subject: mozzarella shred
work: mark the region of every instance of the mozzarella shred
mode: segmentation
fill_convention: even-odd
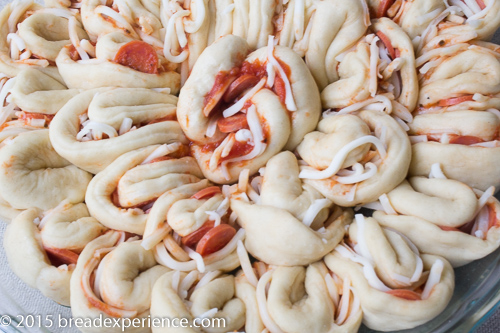
[[[492,9],[495,2],[495,1],[499,1],[497,0],[489,0],[485,8],[484,9],[468,18],[467,22],[483,18],[487,15],[488,15],[491,10]]]
[[[442,274],[444,267],[443,261],[439,259],[437,259],[433,264],[430,271],[428,278],[421,296],[422,300],[425,300],[429,298],[435,286],[440,282]]]
[[[286,92],[285,101],[285,105],[288,111],[297,111],[297,107],[294,99],[291,84],[284,70],[274,56],[274,36],[270,35],[268,39],[268,60],[279,73],[281,78],[285,85],[285,94]]]
[[[251,89],[237,102],[225,110],[224,109],[223,114],[224,118],[226,118],[230,117],[234,115],[243,109],[244,105],[260,90],[263,88],[266,83],[267,79],[263,78]]]
[[[354,171],[351,175],[345,176],[340,176],[334,177],[336,181],[341,184],[356,184],[364,181],[376,175],[378,168],[374,163],[368,162],[364,167],[361,163],[357,163],[352,167]],[[340,170],[339,173],[342,171],[344,170]],[[365,169],[366,166],[366,171]]]
[[[387,194],[383,193],[379,198],[380,203],[381,203],[384,210],[387,215],[398,215],[398,214],[390,202],[389,198],[388,198]]]
[[[171,49],[174,44],[175,46],[175,38],[177,38],[178,44],[182,47],[186,46],[187,41],[185,37],[184,25],[182,23],[182,18],[190,15],[190,11],[186,10],[181,10],[174,13],[168,20],[165,36],[165,40],[164,44],[163,53],[165,57],[169,62],[176,63],[182,63],[187,59],[189,55],[189,51],[185,49],[180,53],[178,55],[174,56]],[[177,24],[176,25],[176,21],[181,23]]]
[[[147,156],[141,164],[142,165],[146,164],[157,158],[165,156],[177,151],[182,145],[181,143],[177,142],[169,144],[164,144],[155,149],[151,154]]]
[[[473,227],[470,234],[481,239],[485,239],[486,234],[487,235],[489,224],[489,210],[487,206],[484,206],[479,212],[476,217],[475,220]]]
[[[248,281],[255,287],[257,287],[258,281],[258,279],[251,265],[251,264],[248,253],[242,241],[240,239],[237,243],[237,249],[236,247],[238,257],[244,274]]]
[[[301,170],[299,174],[299,178],[306,179],[325,179],[329,178],[338,173],[342,166],[349,153],[355,149],[363,145],[371,143],[375,145],[379,153],[381,158],[384,159],[387,154],[386,148],[382,142],[376,137],[371,135],[367,135],[352,141],[340,149],[338,153],[335,155],[327,169],[321,170],[322,171],[310,168]]]
[[[199,272],[195,270],[188,273],[182,280],[178,286],[178,290],[177,292],[180,298],[183,300],[187,298],[189,289],[191,288],[193,284],[197,281],[199,276]]]
[[[193,259],[196,263],[197,268],[200,273],[204,273],[205,271],[205,263],[203,257],[197,252],[193,250],[188,247],[184,247],[184,249],[187,253],[191,259]]]
[[[72,44],[75,48],[79,55],[82,61],[83,60],[89,60],[90,58],[86,51],[80,46],[80,42],[77,31],[77,21],[75,17],[71,16],[69,19],[68,23],[68,27],[70,40]]]
[[[131,32],[135,32],[133,27],[130,24],[122,15],[111,8],[104,5],[100,5],[95,8],[94,11],[97,14],[105,15],[109,17],[114,20],[116,24],[122,26],[120,27]]]
[[[374,97],[361,102],[355,103],[339,110],[336,115],[346,114],[357,111],[364,108],[366,109],[377,110],[382,111],[388,114],[391,114],[393,110],[393,106],[391,100],[387,96],[383,95],[378,95]],[[378,104],[383,104],[380,106],[376,105]]]
[[[127,118],[124,118],[118,132],[119,135],[122,135],[128,132],[132,129],[133,121],[131,118],[125,117]]]
[[[479,213],[481,209],[485,206],[489,199],[493,196],[495,192],[495,188],[494,186],[490,186],[485,192],[481,194],[480,198],[478,200],[478,207],[476,213],[477,214]]]
[[[432,164],[430,173],[428,178],[447,179],[446,175],[442,171],[440,163],[436,163]]]
[[[328,293],[336,309],[339,306],[340,296],[335,282],[331,274],[327,273],[324,278],[326,287],[327,287]]]
[[[22,15],[35,3],[31,0],[22,0],[20,1],[14,1],[13,3],[9,4],[11,9],[11,12],[8,18],[7,23],[9,31],[9,33],[14,33],[16,30],[17,24]]]
[[[88,137],[92,140],[98,140],[102,139],[104,133],[110,138],[117,137],[118,135],[117,131],[113,127],[109,125],[90,120],[88,120],[82,124],[83,128],[79,132],[75,138],[79,141],[83,141],[84,137]]]
[[[192,21],[183,20],[184,26],[184,28],[185,32],[190,33],[194,33],[198,31],[201,27],[202,26],[205,19],[206,14],[206,10],[204,1],[202,0],[191,0],[191,6],[193,6],[193,2],[195,4],[196,14],[195,19]],[[192,10],[191,9],[190,14],[192,14]]]
[[[317,215],[324,209],[328,208],[332,205],[332,201],[328,200],[330,199],[322,198],[324,199],[317,199],[309,206],[304,215],[302,222],[305,226],[310,227]]]
[[[350,280],[349,278],[345,278],[343,284],[342,298],[341,298],[339,306],[337,310],[337,317],[335,321],[336,325],[342,325],[346,320],[348,316],[350,299]]]
[[[421,51],[425,44],[426,43],[431,39],[432,35],[432,31],[438,32],[437,31],[437,25],[443,20],[450,14],[455,14],[461,12],[462,10],[460,7],[456,6],[451,6],[446,9],[439,15],[432,20],[422,34],[419,43],[418,48],[417,46],[416,51],[417,55]]]
[[[256,289],[256,295],[258,306],[260,316],[263,323],[268,330],[272,333],[284,333],[274,321],[269,314],[267,307],[267,303],[266,288],[269,282],[270,283],[272,278],[273,270],[270,270],[261,276],[258,282]]]
[[[253,147],[252,151],[245,155],[225,160],[221,165],[222,168],[227,168],[227,163],[239,162],[253,159],[261,155],[265,151],[267,144],[263,142],[265,138],[258,114],[257,113],[255,105],[251,105],[247,111],[247,122],[249,126],[249,129],[252,134],[253,142]]]
[[[203,275],[202,277],[196,285],[194,289],[195,290],[199,289],[215,279],[223,273],[219,270],[214,270],[216,271],[210,271],[204,274]]]
[[[357,254],[350,249],[343,245],[339,245],[334,249],[343,257],[349,259],[353,261],[362,265],[363,267],[363,273],[368,282],[370,286],[380,291],[385,292],[392,290],[384,284],[379,278],[376,273],[373,264],[369,260]]]
[[[232,148],[233,145],[235,140],[234,135],[234,133],[230,133],[214,151],[210,159],[209,164],[209,169],[212,171],[216,169],[219,163],[219,160],[224,156],[222,156],[225,149],[227,151],[226,146],[230,146]],[[229,152],[227,152],[226,157],[227,156]]]

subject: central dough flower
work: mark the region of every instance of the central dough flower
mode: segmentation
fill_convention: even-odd
[[[252,175],[274,155],[283,149],[294,149],[306,134],[314,129],[320,114],[320,101],[318,89],[308,69],[299,56],[289,49],[282,47],[274,47],[272,36],[267,48],[262,48],[248,55],[249,47],[246,41],[236,36],[227,36],[220,39],[205,50],[196,64],[179,97],[177,116],[180,124],[185,133],[193,142],[192,151],[204,174],[208,179],[218,183],[228,183],[236,181],[240,172],[247,167]]]

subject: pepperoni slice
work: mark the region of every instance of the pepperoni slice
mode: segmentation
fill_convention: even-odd
[[[463,95],[465,96],[456,97],[445,99],[439,101],[438,106],[443,107],[451,106],[459,104],[465,102],[469,101],[473,101],[473,95]]]
[[[473,136],[455,136],[451,138],[450,139],[450,144],[454,144],[469,145],[480,143],[485,141],[483,139]]]
[[[476,0],[477,3],[481,10],[485,9],[486,7],[486,6],[483,0]]]
[[[205,222],[199,229],[186,236],[182,237],[181,241],[183,245],[187,246],[188,247],[193,247],[198,244],[198,243],[214,226],[214,221],[208,220],[210,221]]]
[[[456,231],[460,232],[461,230],[457,228],[453,227],[445,226],[440,226],[438,227],[444,231]]]
[[[191,198],[199,200],[202,199],[207,199],[221,193],[221,189],[217,186],[212,186],[203,189],[191,196]]]
[[[52,248],[44,247],[45,252],[46,252],[49,259],[54,266],[59,266],[63,264],[69,265],[72,264],[76,264],[79,256],[77,253],[71,251],[66,249]]]
[[[395,0],[381,0],[376,14],[376,18],[380,18],[386,15],[387,11],[392,5],[394,1]]]
[[[70,45],[64,47],[68,48],[70,58],[74,61],[76,61],[80,59],[80,56],[78,52],[74,46],[75,45],[70,44]]]
[[[207,232],[201,239],[196,247],[196,251],[203,256],[211,254],[220,250],[229,243],[236,233],[236,230],[231,226],[227,224],[220,224]]]
[[[229,103],[233,101],[238,97],[246,90],[254,86],[259,82],[259,78],[257,76],[249,74],[244,74],[231,83],[223,97],[224,102]]]
[[[417,293],[413,291],[404,289],[394,289],[396,290],[391,290],[386,292],[386,293],[394,296],[400,298],[407,300],[413,301],[416,300],[421,300],[421,296]]]
[[[114,62],[131,68],[138,71],[149,74],[158,74],[158,56],[153,46],[143,41],[134,40],[123,45],[118,51],[114,59]]]
[[[227,118],[222,117],[217,121],[217,125],[219,129],[222,133],[230,133],[235,132],[241,129],[246,128],[248,129],[248,126],[246,114],[240,113],[239,113],[235,115]]]
[[[208,94],[204,98],[204,102],[203,113],[205,117],[209,117],[212,112],[216,107],[219,103],[230,86],[236,78],[236,76],[239,72],[239,68],[233,68],[230,72],[222,71],[216,75],[214,84],[212,88]]]
[[[396,59],[396,52],[390,40],[382,31],[378,31],[376,34],[380,39],[385,46],[389,54],[392,59]]]

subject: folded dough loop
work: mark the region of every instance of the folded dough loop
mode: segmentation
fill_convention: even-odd
[[[188,143],[179,125],[175,120],[175,114],[177,98],[168,94],[141,88],[116,88],[85,91],[72,99],[57,113],[50,127],[51,141],[55,143],[55,149],[73,163],[81,168],[93,173],[101,171],[117,158],[127,152],[140,148],[157,144]]]
[[[180,75],[174,71],[176,65],[171,63],[161,55],[161,50],[143,41],[135,39],[119,31],[115,31],[102,36],[97,40],[95,48],[91,45],[84,49],[81,42],[77,40],[63,48],[56,59],[56,64],[65,83],[69,88],[88,89],[107,87],[168,88],[170,93],[177,94],[180,88]]]
[[[363,323],[371,329],[388,331],[413,328],[430,320],[439,314],[445,308],[452,296],[454,287],[454,275],[452,266],[442,257],[425,254],[420,254],[416,246],[403,234],[393,229],[381,227],[375,219],[356,215],[356,222],[350,226],[347,243],[339,245],[333,252],[325,257],[326,264],[334,273],[344,280],[349,279],[360,301],[363,312]]]
[[[85,191],[92,175],[71,164],[54,150],[50,141],[48,130],[38,130],[21,133],[0,149],[0,185],[3,199],[16,209],[24,209],[35,207],[46,210],[54,207],[60,202],[66,199],[72,203],[78,203],[84,200]]]
[[[56,207],[46,212],[36,208],[30,208],[17,216],[7,228],[4,240],[4,246],[9,264],[14,273],[31,287],[39,289],[44,295],[65,306],[70,306],[70,278],[76,264],[79,254],[84,249],[85,245],[105,232],[106,228],[95,219],[90,216],[84,203],[73,205],[67,202],[63,202]]]
[[[382,16],[386,16],[390,18],[403,29],[414,43],[414,46],[418,46],[418,44],[420,37],[435,18],[437,17],[446,9],[445,2],[441,0],[415,0],[411,1],[393,1]],[[390,3],[392,1],[378,1],[375,2],[369,1],[369,4],[376,3],[380,6],[381,2]]]
[[[337,57],[352,48],[355,44],[365,33],[370,23],[365,1],[361,0],[329,0],[325,1],[291,0],[277,8],[278,12],[275,27],[279,45],[289,47],[303,57],[321,91],[328,85],[338,80],[339,76],[337,69],[338,62]]]
[[[47,74],[62,83],[62,79],[53,61],[59,49],[69,42],[68,25],[68,20],[50,8],[45,8],[35,3],[31,0],[23,0],[9,3],[0,11],[0,73],[10,77],[16,76],[22,69],[31,68],[36,68]],[[81,36],[86,36],[86,32],[81,29],[77,32]],[[73,13],[69,12],[63,16],[73,16]]]
[[[195,183],[183,185],[165,193],[154,203],[148,218],[142,244],[147,249],[153,249],[158,262],[172,269],[186,272],[196,270],[202,273],[218,270],[228,272],[237,268],[240,264],[237,252],[237,244],[245,238],[245,231],[237,227],[229,217],[229,198],[224,197],[219,188],[210,184],[206,179]]]
[[[163,27],[160,17],[160,2],[136,0],[127,0],[104,2],[97,0],[83,0],[81,3],[81,11],[82,21],[85,28],[94,42],[104,35],[115,32],[121,32],[135,39],[140,39],[158,49],[162,49],[163,45],[160,31]]]
[[[86,193],[86,201],[91,213],[105,225],[116,230],[121,230],[141,235],[144,233],[147,218],[153,204],[162,194],[183,185],[200,181],[202,174],[193,158],[184,154],[189,149],[177,142],[169,145],[153,145],[126,153],[119,157],[94,177],[90,183]]]
[[[244,302],[246,307],[246,315],[245,332],[254,333],[262,332],[264,328],[271,332],[303,332],[307,329],[313,332],[357,332],[362,321],[362,313],[358,299],[348,280],[343,281],[328,269],[322,261],[316,262],[304,267],[297,266],[289,267],[281,266],[277,267],[268,265],[262,262],[256,261],[253,265],[237,273],[235,278],[236,286],[236,296]]]
[[[415,108],[418,97],[418,82],[415,67],[415,60],[412,42],[401,28],[387,17],[373,21],[373,34],[369,34],[360,40],[355,47],[348,50],[337,57],[338,63],[338,78],[322,90],[321,97],[323,108],[338,110],[342,113],[352,112],[372,104],[371,109],[379,109],[396,117],[399,123],[405,122],[410,123],[412,119],[410,112]],[[402,124],[403,128],[407,128],[406,124]]]
[[[412,215],[428,221],[440,226],[449,227],[459,227],[473,219],[477,213],[478,201],[472,188],[458,181],[450,179],[429,178],[423,177],[412,177],[406,180],[393,190],[387,193],[390,203],[396,212],[405,215]]]
[[[490,108],[500,109],[500,53],[491,50],[488,44],[472,45],[463,43],[441,48],[432,49],[421,55],[417,60],[417,65],[422,76],[419,98],[419,106],[418,113],[440,112],[462,110],[486,110]]]
[[[217,183],[234,183],[242,169],[249,168],[252,175],[266,163],[268,159],[283,148],[294,149],[307,132],[312,130],[316,125],[320,110],[318,93],[312,77],[303,62],[294,52],[282,47],[274,47],[272,36],[268,47],[259,49],[246,57],[249,48],[245,40],[235,36],[227,36],[219,39],[205,50],[194,68],[179,97],[178,119],[187,136],[196,143],[192,148],[193,152],[207,178]]]
[[[448,177],[462,182],[470,186],[484,191],[492,185],[496,186],[500,185],[500,174],[495,166],[500,156],[500,146],[498,138],[498,131],[500,123],[498,116],[493,112],[463,110],[443,113],[421,114],[416,116],[410,130],[413,154],[409,172],[409,176],[427,176],[431,171],[434,164],[438,163]]]
[[[13,78],[4,77],[0,79],[0,94],[3,98],[0,102],[3,106],[0,111],[0,147],[10,142],[11,139],[23,132],[47,128],[51,121],[54,115],[59,109],[60,105],[79,92],[73,91],[68,91],[65,86],[61,84],[56,80],[38,70],[28,68],[20,71],[19,75]]]
[[[307,331],[314,332],[356,332],[361,324],[362,314],[356,294],[348,288],[343,290],[344,295],[340,297],[338,289],[329,271],[322,262],[316,262],[304,268],[299,266],[291,267],[277,267],[271,274],[266,306],[270,317],[282,332],[303,332]],[[266,284],[266,275],[257,287],[257,293],[262,292],[259,285]],[[349,313],[348,317],[338,306],[347,306]],[[332,281],[335,290],[332,290]],[[335,305],[335,301],[340,302]],[[339,311],[337,315],[335,310]]]
[[[160,276],[170,271],[169,269],[157,264],[151,251],[144,250],[134,236],[126,241],[126,233],[112,230],[90,242],[81,253],[78,262],[71,279],[71,297],[72,313],[74,317],[90,318],[95,323],[93,319],[102,317],[104,321],[116,318],[126,318],[144,320],[149,317],[150,311],[151,297],[153,286]],[[109,327],[105,328],[93,324],[79,329],[83,332],[122,332],[122,327]],[[125,332],[143,332],[143,328],[137,328],[128,327]]]
[[[305,265],[320,259],[334,248],[341,240],[345,231],[344,227],[352,221],[352,214],[349,209],[344,211],[338,207],[333,207],[332,202],[326,199],[311,186],[303,185],[299,177],[299,167],[295,156],[289,152],[283,152],[270,159],[266,167],[260,194],[260,204],[252,204],[242,198],[235,197],[231,198],[231,209],[237,217],[237,221],[246,231],[245,246],[253,256],[269,264],[290,266],[295,265]]]
[[[50,115],[54,115],[73,97],[77,95],[79,91],[75,89],[69,89],[58,81],[38,70],[34,69],[23,69],[16,77],[15,83],[10,91],[12,95],[12,102],[25,112]]]
[[[300,178],[304,179],[304,183],[310,185],[336,204],[346,207],[374,201],[401,183],[406,176],[410,163],[411,145],[405,132],[393,118],[383,112],[365,110],[359,112],[357,117],[368,126],[370,132],[366,135],[367,129],[357,120],[356,124],[351,120],[352,114],[348,118],[341,114],[325,118],[320,122],[319,131],[308,134],[297,151],[304,153],[303,159],[308,165],[301,166]],[[322,142],[332,148],[327,151],[333,156],[328,164],[309,152],[305,152],[308,147],[315,146],[315,142]],[[351,121],[352,128],[357,127],[358,133],[354,134],[344,130],[344,125],[339,125]],[[342,147],[328,143],[329,137],[335,137],[345,143]],[[366,146],[370,147],[373,143],[377,150],[366,150]],[[327,135],[320,132],[323,130],[327,131]]]
[[[448,46],[459,43],[468,42],[472,40],[489,40],[500,27],[500,18],[498,14],[500,10],[500,3],[494,0],[485,0],[480,2],[472,1],[467,1],[461,2],[453,0],[449,3],[451,4],[431,21],[418,40],[418,44],[417,51],[419,55],[427,51],[437,47]]]
[[[174,64],[179,64],[182,84],[185,83],[198,58],[205,48],[213,42],[216,25],[223,22],[216,22],[216,16],[218,19],[226,8],[222,3],[215,1],[200,0],[181,3],[176,1],[171,0],[162,2],[161,7],[161,21],[165,30],[165,35],[163,47],[163,55],[166,59]],[[224,17],[231,17],[231,13],[227,12]],[[230,31],[220,35],[221,36],[232,32]]]
[[[246,311],[244,302],[236,296],[235,276],[223,274],[219,271],[202,274],[195,270],[189,273],[173,271],[162,276],[155,284],[153,288],[151,307],[151,317],[166,318],[181,318],[186,320],[186,326],[175,329],[167,325],[153,328],[153,333],[182,332],[188,333],[203,332],[212,333],[237,331],[245,325],[245,317]],[[202,324],[202,319],[205,324],[210,319],[210,325]]]
[[[477,206],[474,216],[460,226],[452,227],[445,225],[436,224],[435,220],[426,220],[418,215],[387,215],[379,210],[372,215],[382,226],[396,230],[404,234],[423,252],[444,257],[456,268],[467,264],[474,260],[482,258],[495,251],[500,246],[500,204],[497,199],[492,196],[493,190],[485,195],[480,191],[476,191],[478,199]]]

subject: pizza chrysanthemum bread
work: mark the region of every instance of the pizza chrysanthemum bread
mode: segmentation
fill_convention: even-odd
[[[55,208],[45,212],[36,208],[31,208],[18,215],[7,228],[4,239],[4,246],[9,264],[14,273],[30,286],[38,289],[46,296],[63,305],[70,306],[70,279],[78,259],[79,254],[88,243],[105,232],[106,228],[90,215],[84,203],[73,205],[63,201]]]
[[[126,232],[111,230],[95,239],[88,244],[79,256],[77,264],[70,281],[71,301],[72,313],[74,317],[91,318],[147,318],[150,313],[151,297],[153,285],[162,275],[170,271],[168,268],[158,265],[152,252],[144,249],[135,237],[127,238]],[[94,324],[90,327],[81,328],[81,332],[122,332],[121,326],[102,328]],[[144,327],[127,328],[127,332],[144,332]]]
[[[450,301],[454,286],[453,266],[458,267],[494,252],[498,247],[499,202],[492,196],[500,181],[496,166],[499,120],[500,47],[486,41],[500,25],[500,2],[491,0],[396,0],[236,0],[150,1],[146,0],[82,1],[48,0],[44,7],[27,0],[7,5],[0,15],[0,216],[11,220],[4,243],[12,270],[30,285],[62,304],[71,304],[75,318],[144,318],[148,316],[227,319],[225,327],[184,328],[185,332],[357,332],[361,324],[383,331],[412,328],[436,317]],[[375,209],[372,219],[357,215],[355,223],[350,207]],[[116,332],[122,328],[86,327],[83,332]],[[154,332],[171,332],[171,327],[155,327]],[[142,327],[126,331],[152,331]]]

